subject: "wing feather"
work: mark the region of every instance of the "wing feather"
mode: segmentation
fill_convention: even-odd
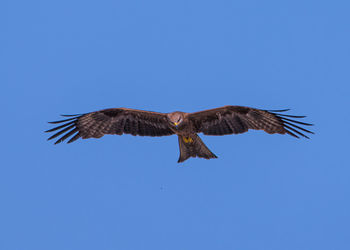
[[[198,133],[202,132],[206,135],[215,135],[238,134],[246,132],[250,129],[263,130],[270,134],[278,133],[281,134],[288,134],[299,138],[298,135],[309,138],[305,133],[309,133],[313,134],[313,132],[302,127],[299,125],[308,126],[312,126],[313,124],[298,121],[290,118],[303,118],[306,116],[298,116],[281,114],[279,113],[289,111],[289,109],[277,110],[263,110],[240,106],[224,106],[224,107],[208,110],[192,113],[188,115],[188,119],[192,122],[194,132]]]
[[[85,114],[75,115],[63,115],[71,118],[52,122],[49,123],[56,124],[65,123],[44,132],[49,132],[58,131],[48,139],[50,140],[64,134],[54,143],[56,144],[61,142],[72,136],[68,142],[70,143],[76,140],[80,137],[84,139],[89,138],[99,138],[106,134],[119,134],[117,135],[127,134],[145,136],[164,136],[174,134],[174,133],[169,127],[166,114],[154,112],[130,109],[122,108],[116,108],[112,109],[106,109]]]
[[[79,132],[75,134],[67,143],[71,143],[75,141],[81,137]]]
[[[60,126],[52,128],[52,129],[45,131],[46,132],[52,132],[65,127],[74,123],[76,121],[71,121],[73,122],[66,123]]]
[[[49,140],[53,139],[69,130],[73,128],[74,128],[75,125],[70,125],[72,126],[69,126],[65,128],[64,129],[59,131],[47,139]]]

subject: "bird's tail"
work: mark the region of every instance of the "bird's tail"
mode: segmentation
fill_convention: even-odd
[[[184,161],[191,157],[198,157],[208,159],[213,158],[217,158],[217,156],[210,151],[197,134],[195,134],[188,136],[184,136],[178,135],[179,146],[180,150],[180,155],[178,161],[179,163]]]

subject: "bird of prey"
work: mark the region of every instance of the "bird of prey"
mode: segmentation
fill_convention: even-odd
[[[270,134],[287,134],[299,138],[299,136],[310,138],[304,133],[314,133],[300,126],[311,126],[311,124],[295,120],[295,119],[306,117],[283,114],[282,113],[290,109],[278,110],[265,110],[241,106],[225,106],[218,108],[191,113],[187,113],[178,111],[170,113],[163,113],[131,109],[127,108],[117,108],[105,109],[89,113],[74,115],[62,115],[68,119],[51,122],[48,122],[52,124],[63,124],[44,132],[49,132],[58,131],[47,140],[55,138],[63,134],[54,144],[62,142],[71,136],[67,143],[71,143],[79,138],[99,138],[107,134],[116,134],[118,135],[127,134],[143,136],[167,136],[175,134],[178,136],[180,154],[178,162],[183,162],[191,157],[197,157],[209,159],[218,157],[210,151],[197,134],[202,133],[205,135],[219,135],[238,134],[246,132],[250,129],[263,130]]]

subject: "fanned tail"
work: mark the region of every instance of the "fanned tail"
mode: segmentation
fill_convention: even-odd
[[[180,154],[178,161],[179,163],[184,161],[191,157],[198,157],[207,159],[216,158],[218,157],[210,151],[197,134],[195,134],[188,136],[184,136],[178,135]]]

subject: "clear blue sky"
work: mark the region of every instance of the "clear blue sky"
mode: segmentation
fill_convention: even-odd
[[[180,250],[247,249],[271,250],[350,249],[350,166],[349,162],[350,52],[349,1],[219,1],[43,1],[8,0],[1,4],[0,18],[4,26],[1,38],[1,89],[2,123],[0,182],[0,250],[113,250]],[[78,140],[74,143],[54,146],[43,131],[52,127],[45,122],[59,119],[59,114],[83,113],[111,107],[126,107],[165,112],[179,110],[191,112],[225,105],[242,105],[266,109],[292,108],[291,114],[308,115],[305,121],[317,124],[312,129],[316,134],[309,140],[254,131],[245,134],[220,137],[200,136],[219,158],[214,160],[190,159],[183,164],[177,164],[178,152],[177,136],[156,138],[126,136],[106,136],[101,139]]]

